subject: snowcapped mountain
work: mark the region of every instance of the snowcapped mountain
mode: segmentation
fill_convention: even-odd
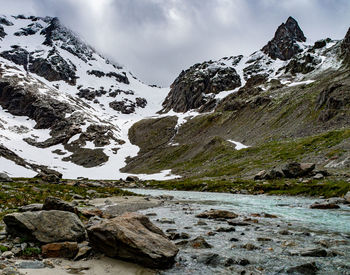
[[[166,169],[157,169],[156,174],[141,174],[137,168],[147,164],[153,158],[153,152],[143,148],[176,148],[185,128],[192,123],[191,118],[210,113],[216,114],[223,111],[236,112],[254,103],[254,108],[281,96],[290,87],[306,85],[318,80],[328,71],[335,71],[343,66],[349,55],[348,37],[341,41],[326,39],[309,44],[295,19],[290,18],[277,29],[274,38],[261,49],[249,56],[239,55],[196,64],[181,73],[169,88],[158,88],[145,85],[123,67],[109,61],[84,42],[56,18],[27,16],[0,16],[0,172],[5,172],[12,176],[33,176],[39,172],[50,173],[57,171],[67,178],[85,177],[103,179],[114,179],[128,176],[119,170],[138,173],[140,178],[169,179],[175,177]],[[137,138],[128,136],[138,131],[129,131],[135,125],[142,125],[141,136]],[[200,131],[198,142],[212,136],[208,131]],[[230,126],[223,124],[226,128],[219,130],[233,142],[234,138],[228,135]],[[160,131],[151,120],[168,121],[172,126],[159,123]],[[189,136],[182,144],[197,140]],[[136,124],[145,118],[149,120]],[[164,129],[167,138],[162,137]],[[158,163],[160,159],[154,159],[154,163]]]
[[[8,158],[2,153],[0,168],[13,176],[31,176],[39,171],[33,172],[33,164],[42,164],[60,172],[66,177],[86,176],[93,178],[117,178],[123,176],[118,169],[124,166],[125,157],[136,155],[138,148],[130,144],[127,137],[128,127],[141,118],[155,114],[159,110],[168,90],[148,86],[142,83],[123,67],[110,62],[81,40],[71,31],[62,25],[57,18],[44,17],[46,18],[18,16],[14,17],[4,16],[0,18],[1,39],[0,44],[0,64],[1,68],[0,91],[0,142],[3,147],[17,155],[22,161],[14,163],[13,158]],[[24,162],[26,167],[18,166]]]

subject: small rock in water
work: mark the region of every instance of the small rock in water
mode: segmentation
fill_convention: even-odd
[[[306,257],[326,257],[328,253],[327,252],[325,249],[319,248],[311,248],[304,251],[301,251],[300,255]]]
[[[203,238],[205,237],[200,236],[196,238],[190,241],[189,242],[189,243],[193,248],[198,249],[213,248],[211,247],[213,246],[206,242],[207,241]]]
[[[237,230],[233,227],[221,227],[216,230],[218,232],[233,232]]]
[[[314,262],[310,263],[302,264],[301,265],[289,268],[286,272],[289,274],[298,274],[313,275],[317,274],[318,268]]]
[[[318,204],[316,203],[310,206],[311,209],[339,209],[340,207],[339,205],[331,203],[326,203]]]
[[[242,245],[241,248],[244,248],[248,250],[255,250],[260,249],[258,247],[253,244],[249,243]]]
[[[218,254],[214,253],[206,253],[208,254],[203,254],[198,256],[197,259],[198,262],[209,266],[216,267],[221,264],[224,260],[225,259]]]
[[[156,221],[162,224],[175,224],[175,221],[170,219],[164,218],[160,219],[157,219]]]
[[[221,219],[219,218],[226,219],[233,219],[237,217],[238,217],[238,215],[232,212],[224,210],[216,210],[212,209],[208,211],[206,211],[204,212],[196,215],[197,218],[215,219]]]

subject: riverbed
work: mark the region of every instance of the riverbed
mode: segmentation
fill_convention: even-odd
[[[175,266],[161,274],[297,274],[296,270],[304,271],[301,265],[306,264],[304,274],[350,274],[350,205],[341,205],[341,209],[327,210],[309,209],[310,204],[323,200],[300,197],[289,197],[258,195],[260,196],[221,193],[132,189],[128,190],[139,194],[165,198],[164,205],[139,211],[147,216],[168,235],[179,233],[174,242],[178,244],[180,249]],[[236,213],[238,217],[229,221],[224,219],[199,219],[196,215],[210,209],[228,210]],[[200,236],[213,248],[196,249],[187,242]],[[181,233],[189,234],[189,240],[183,239]]]

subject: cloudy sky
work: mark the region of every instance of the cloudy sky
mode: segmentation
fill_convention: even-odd
[[[114,61],[126,66],[137,76],[146,83],[166,86],[171,84],[181,70],[201,61],[220,58],[224,56],[243,54],[249,54],[263,46],[266,42],[272,38],[277,27],[291,15],[298,21],[306,36],[312,41],[327,37],[342,39],[350,25],[350,0],[344,0],[0,0],[3,14],[22,14],[43,16],[47,15],[59,17],[63,23],[81,35],[89,44]]]

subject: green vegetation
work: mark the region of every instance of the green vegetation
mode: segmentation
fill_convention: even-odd
[[[36,203],[43,203],[46,197],[51,196],[55,196],[67,201],[71,201],[74,195],[79,195],[85,198],[92,198],[127,195],[133,195],[133,193],[114,187],[94,187],[81,185],[79,186],[74,186],[74,182],[67,180],[65,184],[54,184],[48,183],[35,179],[28,179],[18,178],[13,180],[15,182],[5,183],[0,190],[0,205],[2,206],[2,210],[0,214],[0,218],[1,218],[8,213],[16,211],[18,207],[29,204]],[[94,193],[88,193],[88,190],[92,190],[97,191]]]
[[[32,257],[33,257],[37,256],[41,254],[41,249],[37,247],[28,247],[22,252],[23,256]]]
[[[325,180],[312,180],[309,182],[301,183],[294,179],[283,179],[261,182],[245,180],[209,180],[186,179],[182,180],[162,181],[150,181],[148,187],[171,190],[194,191],[220,192],[243,193],[247,192],[251,194],[291,195],[318,196],[330,197],[343,196],[348,191],[350,190],[350,182],[342,180],[327,179]]]
[[[0,252],[2,253],[8,251],[8,248],[6,246],[0,245]]]

